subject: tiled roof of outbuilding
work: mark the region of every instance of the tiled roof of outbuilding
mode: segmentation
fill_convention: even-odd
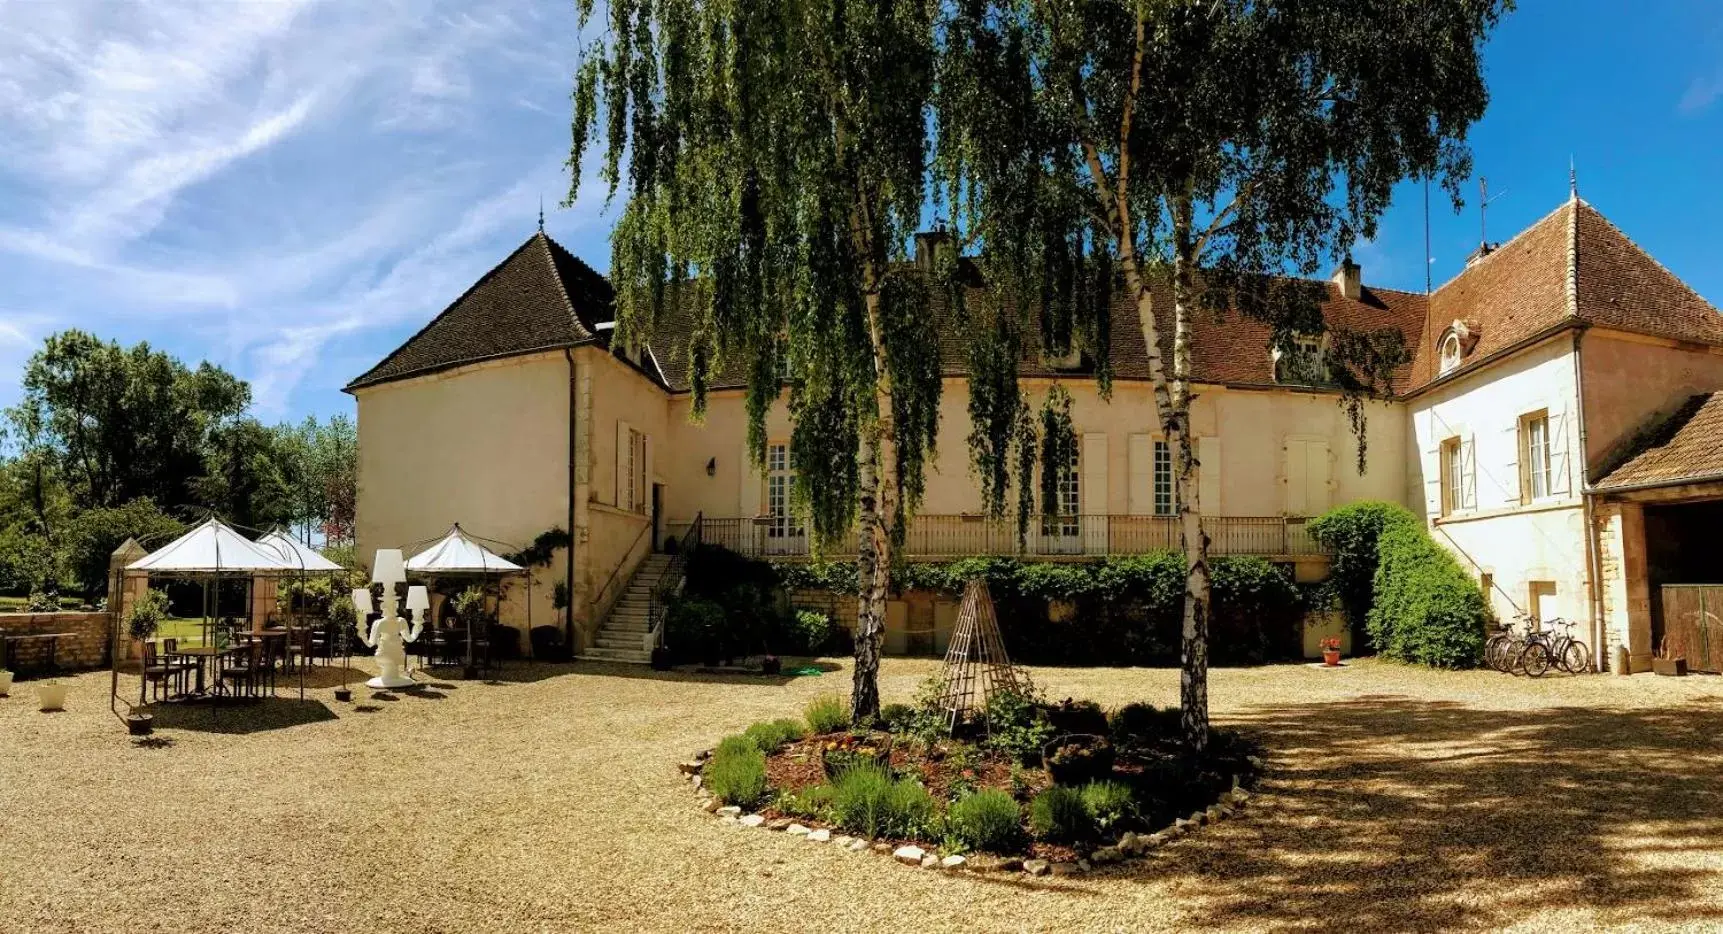
[[[532,236],[418,332],[371,369],[348,384],[347,391],[482,360],[606,340],[608,333],[597,326],[611,319],[612,291],[607,280],[541,231]]]
[[[1605,492],[1632,488],[1675,484],[1692,480],[1723,478],[1723,391],[1692,396],[1677,412],[1649,428],[1639,440],[1630,456],[1595,485],[1595,489]]]

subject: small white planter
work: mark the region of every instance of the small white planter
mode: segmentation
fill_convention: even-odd
[[[0,698],[8,695],[12,686],[14,676],[12,672],[4,670],[0,670]]]
[[[67,692],[67,685],[54,683],[40,683],[36,688],[41,712],[47,712],[63,710]]]

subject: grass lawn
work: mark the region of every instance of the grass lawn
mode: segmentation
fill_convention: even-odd
[[[1150,859],[1080,877],[1042,880],[920,871],[785,835],[724,825],[698,810],[674,763],[756,720],[795,714],[815,695],[848,689],[848,670],[778,682],[665,675],[627,666],[511,666],[497,683],[442,681],[421,694],[377,697],[361,687],[351,705],[332,701],[337,675],[319,668],[308,702],[284,699],[243,709],[162,709],[152,743],[134,743],[107,711],[106,672],[73,678],[68,714],[37,714],[26,683],[0,702],[0,931],[755,931],[1474,930],[1717,929],[1723,926],[1723,678],[1586,677],[1533,680],[1483,672],[1440,673],[1364,661],[1333,672],[1295,664],[1213,672],[1214,719],[1255,733],[1269,747],[1270,777],[1244,815],[1157,850]],[[1173,703],[1179,673],[1146,669],[1034,669],[1048,696]],[[888,659],[883,669],[886,700],[907,700],[936,662]]]

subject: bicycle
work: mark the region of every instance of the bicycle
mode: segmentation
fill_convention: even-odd
[[[1552,667],[1556,667],[1575,675],[1588,669],[1590,656],[1588,646],[1571,636],[1573,622],[1558,617],[1542,622],[1526,636],[1524,646],[1515,661],[1515,665],[1531,677],[1540,677]],[[1563,631],[1558,634],[1547,631],[1543,627],[1559,627]]]

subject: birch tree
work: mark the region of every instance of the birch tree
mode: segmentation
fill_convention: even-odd
[[[929,154],[929,100],[934,83],[933,0],[610,0],[599,22],[591,0],[577,2],[585,43],[575,82],[570,204],[593,144],[602,143],[600,179],[625,201],[611,239],[618,342],[631,347],[648,341],[669,312],[692,323],[687,352],[695,417],[704,413],[708,387],[723,372],[746,378],[749,453],[756,466],[765,458],[765,416],[785,394],[793,425],[790,450],[798,475],[795,496],[820,542],[830,544],[853,531],[857,537],[859,591],[852,715],[860,722],[879,710],[877,678],[888,576],[907,515],[920,500],[923,462],[933,451],[940,383],[939,347],[927,314],[928,282],[899,263],[923,210]]]
[[[1294,335],[1323,332],[1320,285],[1279,274],[1311,275],[1327,259],[1345,257],[1356,239],[1372,237],[1395,184],[1409,177],[1439,181],[1459,207],[1459,181],[1470,172],[1465,134],[1486,108],[1480,47],[1508,3],[1495,0],[954,0],[943,7],[937,113],[939,187],[965,240],[980,249],[983,273],[1001,296],[992,314],[1041,308],[1043,338],[1057,349],[1075,339],[1104,368],[1112,297],[1130,303],[1141,323],[1155,423],[1171,448],[1181,545],[1188,563],[1182,634],[1181,709],[1187,745],[1199,753],[1208,742],[1207,639],[1210,610],[1209,541],[1200,511],[1197,458],[1192,439],[1192,325],[1198,314],[1240,313],[1268,323],[1276,346],[1291,351]],[[1381,390],[1404,353],[1393,332],[1347,333],[1331,327],[1329,363],[1363,453],[1364,399]],[[1020,398],[995,386],[976,424],[1008,425]],[[1004,464],[1006,430],[971,437],[977,460]],[[1080,326],[1061,330],[1045,299],[1061,296]],[[1004,320],[981,331],[1013,341],[1016,325]],[[994,383],[1015,381],[1015,368],[989,374]],[[1071,301],[1084,283],[1100,300]],[[1157,286],[1173,307],[1157,309]]]

